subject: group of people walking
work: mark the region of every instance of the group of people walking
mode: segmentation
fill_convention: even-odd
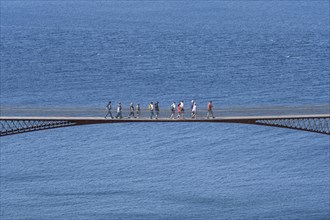
[[[170,107],[171,112],[170,119],[174,119],[176,118],[180,119],[184,119],[185,107],[184,101],[180,101],[177,106],[176,102],[173,102]],[[113,117],[112,112],[112,103],[113,102],[109,101],[106,107],[107,111],[105,118],[109,117],[114,118],[120,119],[123,118],[122,111],[122,105],[120,101],[117,105],[116,111],[117,113],[115,117]],[[157,100],[155,103],[151,102],[148,105],[148,110],[150,113],[150,119],[154,119],[152,118],[158,119],[160,112],[159,102]],[[135,108],[133,102],[131,102],[129,108],[129,113],[128,118],[140,118],[141,114],[141,109],[140,104],[137,104]],[[197,117],[197,105],[196,101],[192,100],[190,109],[191,113],[191,118],[196,119]],[[215,118],[213,114],[213,106],[212,101],[209,101],[208,105],[207,106],[207,117],[209,120],[209,117]]]
[[[136,115],[134,114],[135,110],[133,103],[131,101],[129,108],[130,108],[128,118],[134,117],[135,118],[139,118],[140,116],[141,111],[140,104],[137,104],[136,107]],[[113,102],[109,101],[106,107],[107,111],[107,115],[106,113],[105,117],[106,119],[109,115],[112,119],[114,118],[112,114],[112,103]],[[119,102],[116,109],[117,115],[116,114],[115,118],[123,118],[122,113],[122,106],[121,102]]]
[[[159,102],[158,101],[154,103],[152,102],[150,102],[148,106],[148,110],[150,111],[150,119],[153,119],[154,115],[154,110],[156,113],[155,117],[157,120],[160,112],[159,106]]]
[[[177,118],[181,118],[184,119],[184,114],[185,110],[184,101],[179,102],[177,106],[175,102],[172,103],[171,108],[171,114],[170,118],[172,119],[176,118],[176,108],[177,110]],[[192,102],[194,102],[193,100]]]

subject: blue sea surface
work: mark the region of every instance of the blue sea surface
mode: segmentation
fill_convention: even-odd
[[[121,101],[126,109],[130,102],[139,103],[146,108],[149,101],[159,101],[161,109],[168,109],[172,102],[197,100],[199,109],[206,108],[208,100],[213,100],[215,108],[238,107],[325,105],[330,103],[330,52],[329,1],[266,1],[198,1],[59,1],[55,0],[41,1],[28,0],[23,1],[1,1],[1,39],[0,46],[1,62],[0,101],[1,107],[49,108],[54,107],[86,108],[104,107],[110,99],[115,103]],[[70,127],[1,137],[0,200],[0,219],[304,219],[319,220],[330,219],[330,139],[328,135],[252,125],[199,123],[129,123]]]

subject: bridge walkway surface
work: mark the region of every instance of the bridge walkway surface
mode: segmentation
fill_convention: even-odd
[[[196,119],[192,119],[187,110],[184,119],[180,118],[170,119],[171,111],[161,111],[159,119],[149,119],[149,113],[146,109],[142,110],[141,118],[128,118],[129,111],[123,111],[124,118],[118,119],[105,118],[99,115],[105,115],[107,111],[99,108],[57,108],[53,107],[43,108],[16,108],[12,107],[0,108],[0,127],[1,125],[0,135],[3,136],[41,130],[80,125],[112,123],[176,123],[232,123],[251,124],[278,127],[315,132],[323,134],[330,134],[330,107],[327,105],[318,106],[281,107],[228,108],[214,111],[215,118],[206,118],[207,111],[199,111]]]

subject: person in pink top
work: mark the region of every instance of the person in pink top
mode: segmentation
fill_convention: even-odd
[[[181,103],[179,102],[178,106],[177,110],[178,108],[178,113],[177,118],[180,118],[181,116]]]

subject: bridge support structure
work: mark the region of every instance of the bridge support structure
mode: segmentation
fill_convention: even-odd
[[[93,124],[116,123],[147,123],[154,122],[158,123],[162,122],[183,123],[203,122],[216,123],[233,123],[250,124],[285,128],[313,132],[330,135],[330,114],[324,114],[322,115],[311,115],[289,116],[256,116],[234,117],[221,117],[213,119],[207,119],[203,118],[197,119],[167,119],[163,118],[157,119],[148,119],[144,118],[138,119],[106,119],[99,117],[0,117],[0,136],[4,136],[42,130],[66,127],[73,126]]]
[[[0,132],[0,136],[12,135],[15,134],[24,133],[33,131],[37,131],[49,129],[65,127],[77,125],[78,124],[74,121],[62,120],[45,120],[25,119],[0,119],[0,124],[1,128]]]
[[[315,132],[325,134],[330,134],[330,118],[325,118],[319,117],[321,118],[305,118],[285,119],[265,119],[257,120],[256,119],[255,124],[260,125],[272,126],[277,127],[287,128],[306,131],[313,132]]]

